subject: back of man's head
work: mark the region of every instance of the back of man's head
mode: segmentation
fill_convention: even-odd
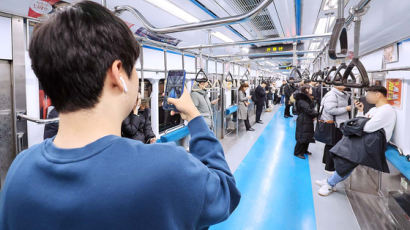
[[[58,111],[62,113],[74,112],[83,109],[92,109],[100,100],[106,78],[107,72],[116,60],[121,61],[121,67],[130,79],[134,66],[139,55],[139,46],[130,30],[124,22],[110,11],[97,3],[89,1],[83,1],[70,6],[60,8],[45,22],[35,28],[30,44],[29,53],[32,63],[32,67],[40,83]]]

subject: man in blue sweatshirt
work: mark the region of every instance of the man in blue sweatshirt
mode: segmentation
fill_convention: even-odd
[[[147,145],[134,140],[121,138],[121,123],[133,108],[137,98],[138,78],[135,67],[140,48],[126,24],[105,8],[94,2],[84,1],[60,10],[35,29],[29,49],[33,70],[60,115],[59,129],[56,136],[30,148],[17,156],[9,170],[0,198],[0,230],[19,229],[100,229],[179,229],[205,229],[228,218],[239,203],[240,194],[236,187],[234,178],[225,160],[222,146],[209,129],[193,103],[187,91],[178,99],[169,99],[169,103],[174,104],[188,124],[191,135],[190,153],[172,143]]]

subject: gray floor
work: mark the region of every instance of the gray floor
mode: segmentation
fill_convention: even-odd
[[[321,163],[322,159],[324,145],[320,143],[311,144],[309,150],[314,154],[309,159],[310,170],[312,183],[312,188],[314,201],[317,230],[326,230],[330,229],[335,230],[359,230],[360,228],[344,190],[344,185],[342,184],[337,186],[338,191],[327,197],[322,197],[317,194],[318,186],[314,184],[314,181],[318,179],[323,179],[328,176],[324,171],[324,165]],[[252,132],[246,132],[242,122],[241,124],[239,134],[237,137],[234,133],[227,136],[221,141],[225,151],[225,157],[233,173],[249,151],[280,106],[275,106],[272,112],[265,112],[262,116],[263,124],[254,124],[253,127],[256,131]]]
[[[360,228],[349,201],[344,190],[344,185],[341,183],[336,186],[337,191],[326,197],[319,196],[317,192],[319,188],[315,183],[315,180],[327,178],[329,175],[324,172],[324,166],[322,163],[324,144],[318,142],[310,145],[309,150],[313,154],[309,158],[309,163],[312,182],[312,187],[315,210],[316,220],[318,230],[326,230],[330,229],[335,230],[347,230],[345,229],[354,230],[359,230]]]

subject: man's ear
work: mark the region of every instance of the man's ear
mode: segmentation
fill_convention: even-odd
[[[110,85],[114,88],[118,88],[121,92],[126,92],[127,87],[126,84],[126,79],[128,79],[128,76],[127,78],[124,69],[123,71],[123,66],[121,61],[119,60],[115,60],[107,72],[107,77],[109,80]]]

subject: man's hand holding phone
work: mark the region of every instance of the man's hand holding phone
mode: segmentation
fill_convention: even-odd
[[[358,111],[363,112],[364,108],[364,107],[363,103],[360,102],[356,100],[355,103],[355,105],[358,110]]]
[[[181,118],[189,122],[193,119],[201,115],[200,114],[200,113],[194,104],[188,91],[185,86],[181,97],[179,98],[167,98],[168,103],[174,105],[179,112],[181,116]],[[172,111],[171,114],[172,116]]]

